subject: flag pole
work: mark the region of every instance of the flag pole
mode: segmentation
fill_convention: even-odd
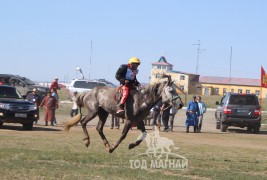
[[[262,105],[262,87],[261,85],[260,92],[260,108]]]
[[[261,67],[261,75],[260,82],[261,80],[260,85],[260,108],[262,105],[262,82],[263,80],[262,75],[263,77],[262,72],[262,64]]]

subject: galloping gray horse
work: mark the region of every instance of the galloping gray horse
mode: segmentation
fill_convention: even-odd
[[[129,144],[129,150],[139,145],[146,136],[147,133],[145,128],[144,121],[143,121],[149,113],[151,108],[161,99],[166,102],[168,102],[179,109],[183,107],[183,103],[180,97],[176,91],[176,87],[171,79],[171,77],[167,75],[163,75],[161,81],[153,85],[149,85],[146,89],[142,90],[142,93],[138,91],[132,90],[128,99],[126,103],[125,109],[125,113],[117,116],[126,119],[125,125],[123,129],[122,134],[118,141],[113,145],[111,147],[103,132],[103,128],[107,118],[109,114],[115,114],[117,110],[117,103],[114,98],[116,94],[116,88],[106,87],[97,87],[93,89],[85,94],[78,96],[77,100],[77,104],[80,110],[80,113],[68,121],[64,128],[67,132],[73,126],[81,122],[83,130],[85,136],[84,141],[87,148],[90,143],[90,138],[86,126],[87,123],[98,115],[99,121],[96,128],[100,135],[106,147],[109,148],[109,152],[112,153],[118,146],[126,136],[133,123],[136,124],[138,129],[142,131],[142,136],[134,143]],[[82,118],[81,107],[87,108],[87,115]]]

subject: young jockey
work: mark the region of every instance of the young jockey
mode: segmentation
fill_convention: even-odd
[[[137,57],[133,57],[129,60],[128,64],[124,64],[120,66],[116,73],[115,77],[120,83],[120,88],[122,93],[122,97],[119,104],[118,105],[119,108],[117,112],[116,113],[118,114],[124,112],[124,105],[128,98],[130,92],[135,86],[139,86],[141,84],[137,81],[136,76],[137,72],[138,74],[138,69],[137,69],[141,62],[140,61]]]

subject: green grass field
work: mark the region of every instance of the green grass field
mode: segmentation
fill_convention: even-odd
[[[258,137],[250,137],[250,139],[236,135],[226,135],[223,137],[219,134],[213,136],[219,140],[217,145],[187,143],[176,138],[175,143],[179,145],[180,150],[176,152],[181,154],[189,160],[188,170],[148,169],[149,170],[131,169],[129,161],[133,156],[146,150],[145,142],[135,149],[131,150],[127,150],[127,144],[135,140],[135,136],[129,136],[114,153],[109,154],[101,142],[99,136],[92,127],[90,133],[92,141],[88,149],[81,142],[81,133],[77,133],[71,132],[67,135],[62,132],[43,130],[34,133],[28,132],[19,132],[15,131],[6,135],[1,131],[0,152],[0,159],[1,179],[98,179],[195,179],[267,179],[267,166],[266,147],[248,147],[224,146],[219,143],[220,140],[239,141],[256,141]],[[110,137],[118,137],[121,131],[106,130],[106,135],[112,140],[115,140]],[[174,135],[168,135],[169,138]]]

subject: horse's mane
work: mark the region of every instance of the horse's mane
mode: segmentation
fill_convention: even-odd
[[[156,96],[157,94],[161,83],[155,83],[153,84],[148,85],[145,89],[141,90],[142,93],[140,102],[142,105],[144,102],[153,101],[151,102],[156,102],[160,99]],[[152,108],[154,105],[153,103]]]
[[[163,74],[161,78],[161,79],[156,82],[154,82],[154,83],[147,86],[143,91],[140,103],[142,104],[143,103],[148,101],[149,99],[154,102],[152,105],[152,107],[156,104],[161,97],[157,97],[158,92],[162,90],[163,89],[159,89],[159,88],[163,88],[163,84],[167,83],[168,85],[172,80],[170,75]],[[167,80],[163,80],[166,78],[167,78]]]

